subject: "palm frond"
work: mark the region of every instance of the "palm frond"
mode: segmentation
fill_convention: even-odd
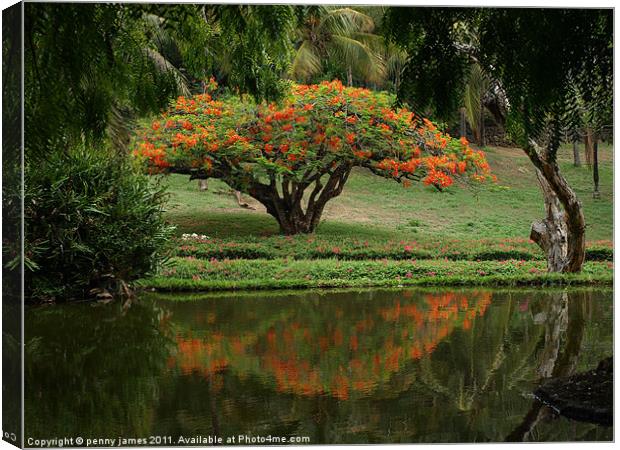
[[[127,150],[130,140],[130,131],[133,124],[134,116],[130,107],[124,106],[117,102],[116,102],[111,106],[106,132],[112,146],[118,154],[124,154]]]
[[[375,26],[374,20],[369,16],[359,11],[357,11],[351,8],[339,8],[335,9],[331,9],[321,20],[321,26],[332,32],[336,32],[340,34],[347,34],[354,31],[368,33],[372,32],[374,30]]]
[[[481,126],[483,109],[483,97],[489,89],[491,84],[490,80],[479,65],[473,64],[470,69],[469,76],[465,87],[463,99],[467,120],[476,135]]]
[[[364,43],[347,36],[337,35],[333,35],[332,38],[335,44],[333,50],[342,61],[355,72],[362,74],[367,81],[378,82],[384,79],[386,71],[384,62],[380,54],[374,51]]]
[[[319,73],[322,67],[321,60],[308,41],[304,41],[297,51],[290,68],[290,72],[291,76],[298,80],[304,81],[311,76]]]
[[[172,64],[162,55],[158,51],[145,46],[144,51],[145,55],[153,62],[155,67],[163,73],[171,74],[178,90],[183,95],[190,95],[189,82],[183,73]]]

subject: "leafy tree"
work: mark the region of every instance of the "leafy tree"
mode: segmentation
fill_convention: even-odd
[[[134,153],[154,171],[162,170],[220,178],[232,187],[257,199],[278,222],[283,233],[289,234],[314,232],[327,202],[341,193],[353,167],[364,167],[378,175],[394,179],[407,185],[413,180],[442,189],[452,185],[454,177],[469,173],[473,179],[481,181],[491,176],[484,154],[471,149],[466,140],[455,140],[439,131],[434,124],[404,109],[391,110],[393,100],[389,95],[360,88],[346,88],[338,81],[313,85],[294,85],[290,96],[281,104],[256,104],[247,99],[231,97],[221,101],[214,100],[207,94],[191,98],[179,97],[164,116],[138,132]]]
[[[291,38],[296,20],[293,7],[289,5],[202,5],[202,13],[207,23],[216,32],[217,42],[209,65],[204,66],[207,70],[213,67],[221,74],[221,81],[238,93],[248,93],[258,100],[275,100],[281,98],[287,88],[284,78],[293,55],[293,50]],[[191,40],[191,34],[186,37]]]
[[[144,33],[140,32],[142,10],[140,6],[104,4],[32,4],[25,5],[25,111],[26,150],[31,157],[83,141],[88,143],[104,139],[112,110],[130,104],[135,111],[142,113],[153,110],[175,92],[174,81],[157,69],[146,56],[148,41]]]
[[[247,92],[259,99],[275,99],[283,93],[283,86],[279,76],[290,59],[287,48],[290,44],[289,34],[294,22],[293,9],[288,6],[176,5],[31,3],[26,5],[25,44],[25,92],[27,149],[32,156],[78,142],[91,143],[105,139],[110,127],[127,121],[127,117],[143,115],[161,109],[172,95],[188,94],[188,78],[200,78],[211,71],[217,59],[214,50],[225,48],[230,58],[227,83],[241,92]]]
[[[576,85],[587,104],[595,104],[600,97],[612,89],[613,22],[612,10],[582,9],[514,9],[390,8],[386,20],[388,35],[404,47],[417,63],[408,67],[405,77],[410,80],[399,91],[401,99],[417,98],[417,107],[430,107],[444,117],[456,110],[454,102],[460,97],[466,64],[476,60],[492,79],[498,80],[505,92],[510,105],[508,124],[512,135],[522,147],[535,167],[544,196],[547,215],[544,219],[533,224],[531,236],[547,254],[549,271],[576,272],[581,270],[585,257],[585,220],[580,201],[558,168],[557,157],[563,126],[573,121],[576,110],[573,93]],[[480,35],[478,46],[461,45],[456,32],[460,23],[465,23]]]
[[[206,5],[174,5],[29,3],[25,8],[25,146],[26,158],[25,227],[27,239],[25,243],[29,297],[47,300],[81,298],[98,289],[127,292],[126,283],[151,271],[164,256],[164,244],[171,231],[163,219],[163,193],[127,162],[128,129],[134,117],[160,110],[172,96],[182,93],[188,94],[193,80],[202,78],[216,59],[212,50],[225,47],[232,57],[227,74],[230,87],[251,94],[258,99],[274,99],[282,95],[284,85],[279,77],[290,57],[284,50],[290,45],[289,32],[295,20],[290,6],[265,7]],[[116,148],[116,155],[109,152],[110,143]]]
[[[579,155],[576,141],[579,139],[579,129],[584,129],[586,163],[592,167],[594,186],[593,196],[597,199],[600,195],[599,188],[598,159],[598,145],[601,134],[606,127],[613,122],[613,93],[611,89],[606,89],[605,86],[598,86],[595,95],[592,95],[590,101],[585,101],[584,96],[580,91],[578,86],[574,86],[574,121],[569,125],[572,129],[570,138],[573,142],[574,149],[575,166],[580,166]]]

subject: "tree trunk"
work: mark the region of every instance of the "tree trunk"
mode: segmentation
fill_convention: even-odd
[[[348,85],[350,88],[353,84],[353,80],[352,69],[350,65],[347,70],[347,79]]]
[[[485,138],[485,134],[484,113],[484,109],[483,98],[481,94],[480,107],[479,127],[479,131],[480,135],[479,147],[483,147],[486,145]]]
[[[585,260],[585,220],[581,204],[576,195],[560,172],[556,161],[551,162],[538,151],[535,146],[527,154],[535,165],[545,204],[546,218],[532,224],[530,238],[540,246],[547,256],[548,272],[580,272]]]
[[[593,132],[591,128],[586,128],[585,133],[584,140],[585,150],[586,163],[589,167],[592,165],[593,155]]]
[[[592,164],[593,170],[593,175],[594,187],[593,198],[597,199],[600,198],[599,185],[599,179],[598,156],[598,135],[595,133],[593,133],[593,150],[592,157],[593,166]]]
[[[395,92],[398,93],[400,88],[401,80],[401,72],[402,71],[398,70],[395,75],[394,88]]]
[[[553,272],[562,272],[564,267],[567,250],[567,226],[564,217],[564,212],[558,198],[547,181],[542,174],[540,170],[536,169],[538,180],[542,190],[545,207],[546,217],[543,219],[532,224],[530,238],[540,246],[546,254],[548,271]]]
[[[343,165],[330,172],[328,180],[323,186],[320,176],[314,178],[312,182],[296,182],[290,179],[284,179],[281,184],[282,196],[278,192],[274,178],[269,185],[256,183],[250,190],[249,194],[264,205],[268,213],[274,217],[278,223],[282,234],[291,235],[314,232],[319,224],[324,208],[328,201],[340,195],[351,171],[351,166]],[[305,190],[313,186],[307,198],[307,203],[304,211],[302,202]]]
[[[461,108],[460,109],[460,137],[464,137],[466,138],[467,131],[466,124],[466,111],[464,107],[463,107]]]
[[[572,144],[573,146],[574,166],[577,167],[581,167],[581,163],[579,149],[578,141],[574,140]]]
[[[200,191],[207,191],[208,189],[208,179],[199,179],[198,182],[198,186]]]

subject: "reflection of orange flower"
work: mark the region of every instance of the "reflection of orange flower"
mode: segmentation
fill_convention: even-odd
[[[276,320],[260,331],[229,335],[218,331],[212,331],[203,337],[193,335],[177,337],[178,353],[166,362],[170,370],[179,370],[182,374],[198,373],[213,380],[222,371],[229,367],[237,371],[259,370],[270,377],[276,390],[305,396],[328,395],[340,400],[347,400],[359,393],[367,393],[388,380],[408,362],[428,357],[458,326],[468,331],[475,316],[484,314],[492,299],[491,293],[457,294],[448,292],[417,297],[395,301],[371,314],[364,314],[359,320],[349,318],[350,312],[334,306],[331,315],[341,318],[332,323],[318,327],[301,325],[295,316]],[[216,325],[220,317],[213,314],[212,330],[222,330]],[[221,385],[218,381],[210,384],[214,390]]]
[[[349,346],[351,350],[356,351],[357,351],[358,347],[358,341],[357,334],[356,336],[355,334],[350,337]]]
[[[345,400],[349,398],[349,392],[348,379],[344,375],[338,374],[335,378],[333,383],[331,387],[331,392],[333,396],[341,400]]]

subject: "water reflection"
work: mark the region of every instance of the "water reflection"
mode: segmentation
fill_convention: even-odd
[[[313,304],[294,302],[284,312],[279,304],[276,315],[267,316],[267,309],[261,316],[260,324],[241,332],[228,326],[230,321],[236,324],[254,322],[254,312],[250,313],[240,305],[240,310],[232,315],[213,312],[177,328],[176,338],[178,351],[169,361],[169,367],[185,375],[195,372],[207,378],[228,368],[241,375],[255,374],[261,377],[278,392],[305,396],[328,395],[344,400],[361,395],[367,395],[390,382],[391,376],[407,363],[431,355],[440,343],[457,328],[468,330],[476,319],[484,314],[491,300],[491,292],[424,294],[412,301],[412,292],[406,292],[404,296],[387,301],[375,300],[360,309],[358,302],[343,303],[335,301],[323,302],[318,310]],[[211,326],[202,331],[200,327],[205,322]]]
[[[25,377],[26,407],[25,412],[26,436],[40,438],[89,435],[94,436],[151,434],[152,414],[158,398],[158,382],[155,377],[165,371],[165,359],[175,344],[168,333],[167,317],[170,313],[150,301],[125,308],[118,304],[102,305],[81,304],[51,306],[28,310],[26,316]]]
[[[176,436],[217,434],[224,437],[241,434],[310,436],[312,443],[427,442],[470,442],[516,440],[611,440],[612,429],[555,417],[533,402],[530,393],[542,378],[590,368],[612,351],[612,291],[478,291],[370,290],[362,292],[234,295],[175,298],[150,295],[124,313],[114,304],[96,308],[80,305],[28,311],[27,435],[42,437],[71,432],[70,416],[75,429],[104,437],[135,436],[143,433]],[[60,392],[51,387],[61,381]]]

